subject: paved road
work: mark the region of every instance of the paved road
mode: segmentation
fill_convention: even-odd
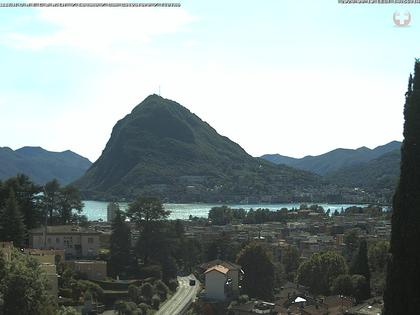
[[[182,315],[187,305],[194,300],[200,288],[199,283],[193,275],[186,277],[178,277],[179,286],[176,292],[172,297],[172,298],[164,303],[154,315]],[[189,284],[190,278],[196,280],[196,285],[191,287]]]

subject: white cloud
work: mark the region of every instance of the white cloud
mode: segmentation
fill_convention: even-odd
[[[135,50],[143,46],[156,36],[178,32],[184,30],[185,26],[196,19],[183,8],[115,8],[106,7],[102,8],[34,8],[35,16],[31,23],[45,23],[51,27],[51,31],[45,34],[31,34],[19,32],[10,32],[2,36],[2,42],[16,48],[39,50],[51,47],[73,48],[101,56],[108,56],[119,51]],[[100,2],[99,0],[89,2]]]

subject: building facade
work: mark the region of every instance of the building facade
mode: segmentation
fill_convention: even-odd
[[[30,236],[30,246],[35,249],[47,249],[64,250],[66,258],[96,257],[100,247],[100,237],[101,233],[96,231],[82,228],[76,226],[64,225],[62,226],[48,226],[46,230],[45,227],[30,230],[29,234]]]

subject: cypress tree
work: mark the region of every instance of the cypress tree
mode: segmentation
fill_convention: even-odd
[[[0,214],[0,240],[5,241],[13,241],[14,245],[19,246],[23,245],[25,238],[26,234],[26,230],[25,226],[23,222],[23,217],[19,209],[15,196],[14,190],[10,188],[9,196],[5,203],[5,206],[1,209]]]
[[[404,111],[404,139],[401,150],[400,179],[393,200],[392,228],[386,289],[384,295],[385,306],[384,315],[396,315],[400,314],[409,315],[419,314],[420,310],[420,249],[419,245],[420,237],[420,123],[420,62],[416,60],[414,73],[414,77],[410,76]]]
[[[361,299],[368,299],[370,296],[370,273],[368,261],[368,253],[367,244],[366,240],[361,240],[359,245],[359,249],[357,253],[353,259],[350,269],[351,274],[363,275],[366,280],[366,285],[362,293]]]
[[[126,272],[130,262],[130,256],[131,242],[130,229],[129,225],[125,221],[125,215],[119,209],[116,213],[115,218],[112,223],[112,232],[110,240],[110,273],[112,276],[116,276],[122,273]]]

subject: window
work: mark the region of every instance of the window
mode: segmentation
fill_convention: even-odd
[[[57,237],[56,240],[56,244],[59,244],[60,242],[60,238]]]
[[[88,242],[89,244],[93,244],[94,243],[94,239],[92,238],[88,238]]]
[[[73,241],[71,235],[70,237],[68,236],[64,236],[64,240],[63,240],[65,247],[70,248],[74,247],[73,246]]]
[[[50,236],[47,240],[48,244],[52,243],[51,242],[51,240]]]

